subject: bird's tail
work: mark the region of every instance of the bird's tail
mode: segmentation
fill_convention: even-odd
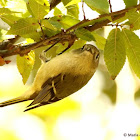
[[[24,98],[20,96],[20,97],[15,98],[10,100],[5,101],[0,103],[0,107],[5,107],[3,106],[11,105],[17,103],[24,102],[22,101],[27,101],[27,99],[24,99]]]

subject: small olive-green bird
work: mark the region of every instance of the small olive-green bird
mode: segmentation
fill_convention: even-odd
[[[29,105],[25,111],[35,108],[58,101],[68,96],[82,88],[91,78],[95,72],[98,65],[99,59],[99,53],[98,49],[94,46],[89,44],[85,44],[83,47],[78,49],[67,52],[57,56],[49,61],[41,65],[40,69],[38,71],[34,81],[31,87],[22,95],[16,98],[0,103],[0,107],[2,107],[13,104],[25,101],[32,100],[33,100],[30,105]]]

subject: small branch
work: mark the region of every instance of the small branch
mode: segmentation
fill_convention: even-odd
[[[112,9],[111,0],[109,0],[110,11],[112,14]]]
[[[122,29],[123,25],[119,24],[108,24],[105,26],[110,26],[115,27],[113,26],[117,27],[121,27]]]
[[[91,20],[86,19],[84,20],[83,20],[78,23],[67,29],[66,29],[65,33],[66,31],[66,33],[72,30],[74,30],[80,26],[81,25]]]
[[[11,44],[17,43],[15,42],[17,41],[21,38],[18,34],[17,36],[14,37],[16,38],[8,39]]]
[[[53,44],[57,41],[56,40],[60,39],[61,40],[60,43],[64,43],[63,42],[72,40],[73,38],[75,39],[76,39],[76,35],[75,38],[72,36],[74,35],[70,33],[68,34],[60,33],[56,35],[45,40],[43,40],[39,42],[35,43],[22,46],[18,45],[15,45],[13,49],[11,50],[0,50],[0,56],[4,57],[2,58],[18,54],[22,56],[25,54],[26,54],[32,50],[33,50],[40,47],[44,47],[44,46]]]
[[[87,29],[90,31],[93,31],[107,25],[107,24],[111,22],[109,19],[106,19],[100,22],[95,23],[94,25],[85,27]],[[115,16],[112,17],[112,21],[114,21],[121,18],[125,16],[125,13],[122,13],[122,14]]]
[[[86,20],[86,18],[84,8],[84,1],[82,0],[82,9],[84,20]]]
[[[40,21],[39,19],[38,23],[40,27],[43,37],[43,41],[45,39],[45,35]]]
[[[61,52],[57,55],[59,55],[63,53],[69,49],[74,43],[76,39],[76,36],[74,34],[73,36],[69,42],[68,46]]]
[[[6,40],[2,42],[0,42],[0,50],[7,49],[12,49],[12,46],[15,46],[13,44],[21,37],[17,35],[17,36],[14,37],[16,38],[13,38]]]
[[[59,42],[60,42],[60,40],[59,38],[56,42],[44,51],[45,52],[49,51],[49,50]]]

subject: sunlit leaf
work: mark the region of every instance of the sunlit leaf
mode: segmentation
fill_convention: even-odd
[[[129,11],[126,15],[129,20],[130,26],[130,27],[132,30],[136,30],[140,29],[140,13],[138,13],[138,12],[134,10],[132,11],[133,10]]]
[[[17,58],[17,66],[19,71],[22,76],[23,81],[24,85],[27,81],[32,69],[34,65],[35,57],[34,51],[29,51],[31,52],[27,54],[29,55],[25,55],[22,57],[18,55]]]
[[[102,14],[103,13],[109,13],[109,5],[107,0],[84,0],[84,1],[92,10],[96,10],[98,12]]]
[[[69,2],[64,2],[65,1],[67,0],[62,0],[63,2],[65,6],[66,4],[66,7],[71,5],[78,4],[80,2],[82,1],[80,0],[69,0]]]
[[[126,6],[126,8],[137,5],[138,0],[123,0]]]
[[[130,64],[134,71],[136,75],[140,78],[140,40],[138,36],[133,32],[129,30],[124,29],[123,31],[125,43],[126,49],[126,53]]]
[[[28,7],[32,15],[39,20],[43,18],[44,16],[48,14],[49,10],[49,7],[45,5],[42,5],[37,2],[34,0],[29,0]]]
[[[64,29],[66,29],[78,23],[79,21],[79,20],[70,16],[63,16],[61,17],[59,22],[60,22]]]
[[[115,78],[118,74],[122,68],[124,64],[126,56],[125,49],[124,45],[125,45],[123,38],[122,39],[123,35],[122,32],[118,29],[113,29],[110,33],[107,39],[107,40],[104,50],[104,59],[110,74],[111,74],[112,79],[116,79]]]
[[[28,38],[32,39],[36,42],[40,41],[41,37],[42,33],[41,35],[39,32],[31,32],[27,34],[23,34],[22,37],[27,38]]]
[[[49,37],[56,35],[57,33],[61,33],[60,32],[59,30],[55,31],[47,28],[44,30],[45,35]]]
[[[58,20],[54,18],[51,18],[47,21],[55,27],[53,28],[57,28],[57,30],[59,30],[63,27],[62,26],[59,21],[59,18]]]
[[[0,8],[0,15],[4,14],[8,14],[17,13],[19,12],[13,11],[9,10],[11,9],[5,8]]]
[[[94,36],[96,43],[97,47],[102,50],[104,50],[105,45],[106,43],[106,39],[103,37],[99,35],[95,32],[92,32],[93,37]]]
[[[57,48],[56,53],[58,54],[62,52],[68,45],[68,42],[64,42],[62,45],[62,43],[58,43],[54,46]]]
[[[35,0],[36,2],[42,5],[44,5],[48,7],[50,6],[49,1],[50,0]],[[47,7],[47,9],[48,9],[48,8]]]
[[[73,0],[61,0],[62,2],[65,6],[70,2]]]
[[[32,18],[24,18],[19,20],[14,24],[13,24],[7,34],[12,34],[21,35],[21,36],[25,34],[32,33],[30,32],[35,32],[38,26],[39,26],[36,20]]]
[[[82,48],[83,46],[86,42],[87,41],[83,40],[79,39],[80,40],[76,40],[72,46],[67,50],[67,52],[74,49]],[[68,48],[68,42],[64,42],[63,44],[59,43],[56,45],[57,49],[56,54],[57,52],[57,54],[61,52],[65,49],[66,49],[67,46]]]
[[[6,6],[6,4],[7,0],[1,0],[0,3],[2,6]]]
[[[62,14],[61,10],[56,7],[54,9],[54,16],[57,16]]]
[[[21,18],[13,15],[1,15],[0,18],[9,25],[11,26],[12,24],[17,23],[15,22]]]
[[[55,31],[58,29],[52,24],[51,24],[50,20],[45,19],[45,20],[42,21],[42,25],[44,25],[44,27],[48,28]],[[58,23],[59,25],[59,22]]]
[[[99,22],[103,22],[107,20],[107,19],[110,20],[111,23],[111,16],[108,16],[104,17],[95,19],[89,20],[80,25],[79,24],[79,28],[87,26],[91,25],[89,26],[94,25]]]
[[[79,15],[79,8],[77,4],[73,4],[75,5],[71,5],[66,7],[67,9],[67,14],[72,16],[78,19]]]
[[[78,41],[77,39],[71,47],[70,50],[75,49],[82,48],[86,42],[85,40],[79,39]]]
[[[94,37],[93,36],[90,31],[87,31],[89,30],[82,28],[80,28],[75,31],[76,36],[84,40],[89,41],[95,41]]]

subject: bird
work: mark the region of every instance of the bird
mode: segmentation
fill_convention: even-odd
[[[42,64],[37,73],[34,79],[34,81],[27,91],[25,91],[25,93],[20,96],[10,100],[6,101],[0,103],[0,107],[4,107],[5,106],[14,104],[30,100],[32,100],[32,101],[27,107],[24,111],[28,111],[35,108],[45,105],[53,103],[65,98],[66,97],[72,94],[80,89],[87,84],[94,74],[98,66],[100,53],[98,49],[93,45],[89,44],[85,44],[82,48],[75,49],[68,52],[66,52],[53,58],[49,61],[45,63]]]

